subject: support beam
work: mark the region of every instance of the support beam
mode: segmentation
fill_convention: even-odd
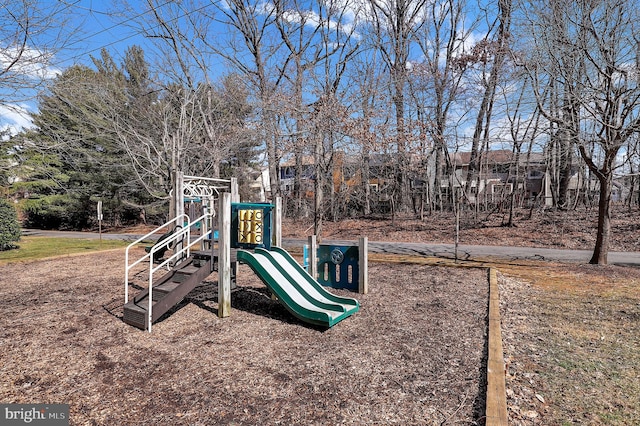
[[[361,294],[368,294],[368,237],[361,237],[359,240],[359,285],[358,292]]]
[[[233,177],[230,180],[231,201],[233,203],[239,203],[240,201],[239,190],[237,178]]]
[[[490,268],[488,272],[489,278],[489,320],[488,343],[487,380],[486,411],[486,425],[508,425],[508,412],[506,398],[506,391],[505,368],[501,332],[499,290],[496,269]]]
[[[308,237],[309,257],[308,261],[309,267],[309,273],[313,278],[317,280],[318,276],[317,271],[317,240],[316,235],[312,235]]]
[[[221,199],[219,205],[219,219],[218,264],[218,315],[220,318],[229,317],[231,309],[231,262],[230,258],[231,230],[231,194],[224,191],[221,195]]]
[[[184,173],[180,171],[176,173],[176,186],[174,190],[175,194],[174,196],[176,201],[175,209],[175,218],[181,217],[184,213]],[[176,244],[173,248],[173,254],[177,253],[184,248],[181,242]],[[183,226],[182,220],[175,222],[175,226]]]
[[[179,171],[176,173],[174,194],[175,200],[175,217],[180,217],[184,212],[184,195],[183,191],[184,185],[184,176],[183,172]]]
[[[272,245],[279,247],[282,247],[282,197],[276,197],[275,199],[272,222],[273,220],[272,237]]]

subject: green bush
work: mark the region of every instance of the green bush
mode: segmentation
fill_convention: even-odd
[[[18,247],[13,243],[19,241],[21,234],[20,225],[18,221],[16,212],[13,206],[6,200],[0,198],[0,251],[9,250]]]
[[[29,228],[44,229],[66,229],[71,228],[70,223],[70,217],[73,211],[80,211],[75,204],[73,199],[67,195],[52,195],[39,198],[25,200],[23,208],[25,215],[25,226]]]

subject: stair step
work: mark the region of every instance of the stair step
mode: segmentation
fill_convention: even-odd
[[[184,274],[188,274],[189,275],[193,274],[199,270],[199,268],[198,266],[190,265],[177,270],[176,269],[176,273]]]
[[[213,250],[205,250],[207,251],[197,250],[191,251],[191,256],[195,259],[201,259],[208,260],[213,257],[217,259],[219,255],[219,251],[217,248]],[[237,249],[231,249],[230,256],[231,262],[237,262]]]
[[[194,259],[198,259],[207,260],[211,259],[212,255],[212,253],[209,249],[209,251],[191,251],[191,255],[192,255]]]
[[[156,321],[173,307],[186,297],[187,294],[207,277],[211,272],[212,269],[210,253],[207,259],[201,259],[196,262],[192,257],[177,265],[175,270],[167,273],[159,280],[157,285],[152,289],[153,311],[152,323]],[[148,297],[147,290],[143,290],[131,301],[124,306],[123,322],[141,329],[146,329],[148,326],[148,314],[147,310],[149,301]]]
[[[124,305],[124,310],[123,321],[128,324],[144,330],[147,326],[147,310],[131,302]]]
[[[164,283],[156,287],[154,287],[154,294],[157,290],[157,292],[166,294],[172,291],[176,288],[182,283],[180,282],[171,281]],[[154,299],[155,301],[155,296]]]
[[[175,271],[174,275],[171,278],[171,282],[177,283],[181,283],[189,279],[189,277],[199,271],[200,267],[192,265],[190,265]]]

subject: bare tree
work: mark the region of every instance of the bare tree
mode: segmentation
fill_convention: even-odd
[[[499,9],[496,21],[497,30],[488,32],[488,37],[476,45],[469,60],[481,65],[482,70],[480,83],[484,89],[476,116],[476,120],[472,140],[472,144],[465,190],[469,197],[475,183],[475,189],[479,190],[479,178],[481,159],[481,150],[480,143],[483,142],[483,149],[488,149],[488,143],[496,91],[505,62],[509,55],[510,28],[511,24],[512,4],[511,0],[498,0]],[[476,193],[475,199],[477,211],[479,199]],[[490,37],[496,37],[491,41]]]
[[[619,163],[618,155],[629,139],[640,130],[640,87],[639,70],[640,58],[637,5],[621,0],[608,0],[596,3],[567,1],[555,9],[545,2],[534,2],[529,14],[531,27],[542,31],[532,42],[536,43],[535,56],[525,64],[537,87],[536,96],[541,111],[547,119],[560,127],[575,132],[572,137],[577,145],[581,156],[599,183],[598,224],[595,247],[590,263],[606,264],[609,247],[611,194],[614,174]],[[541,82],[551,80],[565,93],[562,114],[554,114],[551,106],[540,90]],[[572,62],[575,66],[570,71],[558,66],[563,55],[567,55],[568,45],[573,49]],[[546,39],[544,29],[550,21],[555,27],[549,31],[556,31],[560,28],[559,34],[572,37]],[[545,19],[550,9],[554,15],[552,20]]]
[[[216,52],[211,46],[213,20],[206,10],[215,10],[211,3],[192,0],[181,2],[161,2],[154,0],[146,0],[141,7],[146,13],[134,13],[135,18],[132,22],[151,42],[151,46],[156,54],[152,72],[156,77],[148,89],[150,100],[157,97],[157,101],[140,110],[138,115],[127,120],[117,120],[118,135],[134,164],[139,178],[155,196],[167,197],[169,189],[173,188],[175,176],[179,172],[220,177],[222,163],[231,164],[242,156],[241,150],[251,151],[245,141],[252,139],[239,137],[247,115],[246,92],[231,75],[223,77],[219,83],[212,80],[210,68],[216,59]],[[152,176],[161,184],[162,190],[158,191],[151,182]],[[135,8],[125,2],[125,12],[131,13]]]
[[[209,44],[238,74],[244,76],[246,84],[254,94],[257,117],[256,127],[262,141],[266,147],[267,158],[272,196],[280,195],[280,181],[278,173],[279,162],[281,157],[280,149],[282,141],[279,129],[279,115],[282,103],[282,96],[279,91],[287,70],[282,55],[283,42],[272,37],[271,31],[275,31],[276,8],[272,5],[261,1],[243,0],[231,0],[222,4],[216,4],[219,15],[216,19],[231,30],[228,42],[221,43],[211,40]]]
[[[357,3],[330,0],[319,5],[317,16],[319,24],[317,48],[320,52],[318,65],[312,75],[313,85],[320,97],[314,104],[311,119],[311,137],[315,169],[314,190],[314,231],[316,235],[321,236],[322,224],[328,210],[333,221],[337,218],[335,206],[336,190],[333,177],[334,159],[337,150],[344,147],[339,146],[341,140],[346,140],[349,111],[348,103],[353,99],[349,81],[345,82],[349,75],[349,69],[354,66],[353,59],[359,52],[359,38],[356,32],[358,27],[358,14]],[[352,140],[348,138],[349,152],[353,152],[355,147]],[[329,195],[328,208],[325,202],[325,194]],[[350,13],[354,14],[354,18],[346,19]]]
[[[190,141],[198,138],[202,128],[197,116],[197,105],[196,94],[179,86],[175,86],[172,90],[167,92],[161,102],[155,103],[151,109],[138,116],[141,122],[133,123],[131,117],[123,116],[113,117],[116,131],[119,138],[133,164],[137,179],[142,183],[150,194],[159,198],[166,199],[171,191],[176,171],[185,171],[185,167],[188,162],[189,152],[192,147]],[[154,123],[153,127],[148,125]]]
[[[19,104],[34,99],[39,90],[43,89],[46,83],[58,74],[58,64],[61,59],[55,56],[65,47],[72,43],[78,35],[78,29],[69,23],[70,6],[63,3],[47,4],[34,0],[0,0],[0,68],[0,107],[24,114],[24,108]]]
[[[527,179],[526,174],[532,150],[535,142],[541,131],[540,121],[542,116],[535,105],[526,99],[530,97],[530,81],[525,74],[521,75],[517,82],[520,86],[517,95],[505,103],[507,107],[506,116],[509,126],[510,137],[513,142],[512,151],[513,155],[509,170],[507,181],[513,182],[509,198],[509,208],[508,219],[505,225],[511,227],[515,226],[514,219],[514,209],[516,205],[516,196],[527,194]],[[527,149],[525,161],[522,161],[522,150],[525,145]],[[525,176],[520,176],[521,172],[525,172]],[[524,163],[525,167],[520,167]]]
[[[286,54],[286,58],[282,66],[287,84],[287,89],[291,95],[288,103],[287,135],[290,142],[290,149],[293,153],[295,169],[293,192],[293,213],[295,217],[307,213],[303,211],[303,199],[306,191],[303,187],[303,157],[310,152],[306,142],[309,138],[308,101],[303,97],[303,91],[308,91],[310,82],[309,75],[319,63],[327,59],[332,53],[332,49],[317,48],[320,41],[320,34],[323,24],[320,15],[311,12],[295,0],[287,1],[278,0],[274,2],[276,13],[275,23],[283,43]]]
[[[371,17],[376,46],[389,72],[389,86],[392,102],[395,112],[395,130],[396,134],[394,143],[396,147],[397,160],[397,201],[401,208],[408,205],[409,181],[408,173],[409,161],[406,130],[405,125],[405,109],[407,101],[405,96],[408,80],[407,68],[411,50],[411,45],[414,40],[416,32],[424,23],[424,7],[428,0],[368,0],[371,7]]]
[[[425,164],[427,170],[423,173],[429,177],[430,206],[442,208],[442,182],[453,173],[447,141],[454,132],[452,128],[451,117],[452,110],[458,106],[464,96],[464,85],[467,67],[465,47],[470,41],[472,32],[477,29],[477,24],[465,12],[466,2],[454,0],[443,0],[425,5],[425,24],[417,34],[416,41],[424,58],[424,62],[414,65],[411,75],[412,87],[411,93],[414,99],[418,120],[426,130],[426,137],[433,141],[432,153],[428,155],[434,159]]]
[[[349,78],[352,94],[351,108],[355,116],[349,120],[347,124],[349,136],[355,141],[361,158],[360,186],[359,190],[362,213],[368,215],[373,211],[379,199],[375,199],[377,190],[372,193],[370,183],[373,183],[380,191],[383,181],[379,174],[372,174],[372,162],[375,155],[380,154],[387,131],[385,110],[380,106],[384,97],[382,88],[385,84],[383,76],[378,65],[379,58],[370,50],[365,49],[354,56],[352,62],[353,66],[350,71]]]

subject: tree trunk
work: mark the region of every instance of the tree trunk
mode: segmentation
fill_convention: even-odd
[[[476,213],[480,194],[479,180],[481,173],[481,156],[479,153],[479,145],[482,135],[487,139],[490,127],[498,82],[502,72],[505,59],[507,56],[511,13],[512,5],[510,0],[502,0],[498,2],[500,11],[499,21],[500,21],[497,37],[498,48],[494,51],[494,60],[488,78],[485,83],[485,88],[479,109],[477,113],[469,162],[469,168],[467,173],[465,190],[468,196],[471,194],[472,182],[478,181],[478,184],[475,195],[476,199]]]
[[[395,178],[397,187],[396,192],[397,199],[395,204],[396,208],[402,211],[409,205],[408,200],[408,190],[409,186],[408,179],[408,170],[409,163],[407,155],[407,151],[404,116],[405,112],[405,101],[403,89],[406,79],[406,75],[404,70],[405,62],[395,67],[398,69],[394,72],[395,88],[395,92],[393,98],[396,114],[396,122],[397,162],[397,173]]]
[[[321,238],[322,225],[324,213],[324,201],[325,179],[323,151],[323,142],[322,137],[316,137],[314,151],[314,172],[315,176],[314,183],[314,234],[319,238]]]
[[[589,263],[591,264],[606,265],[608,262],[608,255],[610,240],[610,231],[611,227],[610,216],[610,207],[612,183],[612,175],[609,174],[599,177],[600,187],[600,196],[598,210],[598,226],[597,230],[596,243],[592,257]]]
[[[369,160],[368,149],[367,153],[363,153],[362,176],[362,183],[364,195],[363,210],[363,214],[368,217],[371,213],[371,190],[369,182],[370,178],[369,169]]]
[[[559,177],[558,190],[557,207],[561,210],[567,210],[569,207],[569,201],[568,197],[570,180],[572,171],[572,145],[567,132],[561,132],[558,142],[559,146],[559,160],[558,169]]]

